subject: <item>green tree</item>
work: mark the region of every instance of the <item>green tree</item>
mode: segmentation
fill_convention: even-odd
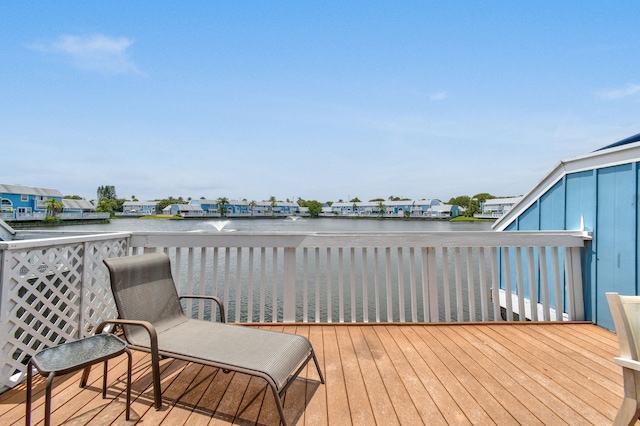
[[[98,203],[96,207],[96,211],[101,212],[109,212],[112,216],[117,209],[117,201],[112,199],[102,198]]]
[[[481,193],[473,196],[474,199],[478,200],[479,203],[482,203],[490,199],[495,199],[496,197],[488,193]]]
[[[310,218],[317,218],[320,214],[322,212],[322,208],[323,208],[321,203],[315,200],[308,200],[310,201],[306,201],[306,206],[308,209]]]
[[[44,202],[47,208],[46,216],[50,218],[55,218],[57,214],[63,210],[63,206],[62,203],[54,198],[50,198]]]
[[[352,199],[351,198],[350,202],[357,203],[357,202],[361,202],[361,200],[357,197],[356,197]]]
[[[464,195],[462,196],[455,197],[450,199],[446,204],[452,205],[456,205],[462,207],[466,209],[469,207],[471,199],[469,196]]]
[[[112,200],[116,200],[117,198],[115,186],[107,185],[103,186],[98,187],[97,192],[97,200],[99,201],[104,198]]]
[[[83,199],[84,198],[78,195],[66,195],[62,198],[66,199],[81,200]]]
[[[249,206],[251,210],[251,214],[253,217],[254,210],[257,205],[257,202],[255,200],[251,200],[253,201],[249,202]]]
[[[475,213],[477,213],[481,212],[480,207],[478,200],[474,198],[475,199],[471,199],[469,205],[466,210],[464,216],[467,217],[473,217]]]
[[[274,211],[275,205],[276,207],[277,200],[275,196],[271,196],[268,201],[270,202],[271,211],[272,215],[275,215]]]
[[[383,202],[384,201],[379,201],[378,206],[377,204],[378,214],[379,217],[383,217],[384,215],[385,208],[386,208]]]
[[[221,197],[217,199],[218,209],[222,217],[226,217],[227,207],[229,203],[229,199],[225,197]]]

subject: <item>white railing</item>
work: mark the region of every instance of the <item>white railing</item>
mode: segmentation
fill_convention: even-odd
[[[23,378],[28,357],[40,350],[66,341],[88,336],[93,328],[105,319],[115,318],[117,314],[111,293],[107,285],[108,272],[102,260],[107,257],[127,255],[129,233],[116,234],[0,242],[1,258],[0,333],[0,388],[13,386]]]
[[[390,322],[421,321],[432,322],[514,320],[579,320],[584,318],[582,287],[581,251],[587,237],[583,232],[537,232],[359,233],[252,234],[244,233],[151,233],[133,233],[131,241],[132,252],[165,251],[172,257],[176,284],[181,292],[218,295],[224,298],[229,319],[238,322]],[[208,316],[206,309],[189,306],[200,316]]]
[[[163,250],[171,257],[174,277],[179,293],[219,295],[224,299],[229,322],[443,322],[525,320],[584,320],[581,254],[588,236],[581,232],[313,233],[284,233],[256,234],[233,232],[135,232],[7,242],[0,242],[2,257],[0,313],[2,331],[0,377],[8,387],[20,378],[27,356],[43,348],[88,335],[98,322],[116,315],[103,258]],[[195,302],[184,307],[198,318],[210,319],[211,307]]]

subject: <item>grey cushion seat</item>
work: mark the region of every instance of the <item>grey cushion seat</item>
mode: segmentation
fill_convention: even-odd
[[[118,323],[123,325],[125,337],[132,348],[151,352],[155,403],[157,409],[161,407],[159,356],[166,356],[218,367],[260,377],[266,380],[273,392],[282,422],[286,424],[281,398],[288,387],[303,369],[313,358],[322,384],[324,379],[310,341],[302,336],[243,326],[226,324],[223,303],[215,296],[188,296],[193,297],[205,297],[213,300],[218,304],[222,323],[192,319],[184,314],[171,273],[170,258],[164,253],[149,253],[143,255],[104,259],[110,273],[111,287],[119,314],[119,319],[106,321],[97,328],[96,333],[100,333],[107,323]]]
[[[190,358],[196,358],[206,362],[213,360],[226,366],[251,370],[268,374],[276,384],[279,389],[283,387],[290,375],[308,356],[312,349],[308,340],[301,336],[269,331],[246,327],[195,320],[189,320],[158,333],[158,346],[163,355],[179,357],[185,353],[185,348],[189,348],[188,354]],[[128,337],[132,345],[149,346],[149,339],[144,332]]]

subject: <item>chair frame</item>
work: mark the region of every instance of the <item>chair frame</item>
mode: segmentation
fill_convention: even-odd
[[[638,347],[634,335],[634,331],[624,306],[631,303],[640,304],[640,296],[622,296],[614,292],[607,292],[606,296],[612,315],[617,333],[620,350],[620,357],[614,358],[614,362],[622,368],[624,387],[624,398],[614,421],[613,425],[633,425],[640,417],[640,360],[638,354]]]
[[[325,380],[313,348],[309,342],[310,350],[307,356],[298,366],[296,370],[291,372],[286,382],[280,388],[267,372],[251,369],[214,360],[207,360],[197,357],[191,356],[187,353],[164,352],[158,342],[158,332],[151,322],[139,320],[119,318],[105,321],[99,324],[95,331],[96,334],[102,332],[109,325],[125,325],[145,328],[150,341],[150,346],[141,346],[133,343],[124,336],[130,348],[151,353],[152,374],[155,408],[160,409],[162,405],[160,378],[160,357],[168,357],[220,368],[225,372],[233,371],[261,378],[265,380],[271,389],[278,409],[282,424],[286,426],[285,414],[282,402],[282,398],[285,392],[311,360],[314,361],[321,383],[325,384]],[[211,300],[217,304],[220,312],[221,323],[226,323],[225,310],[221,299],[215,296],[184,295],[179,297],[180,300],[187,298]],[[113,268],[109,263],[109,259],[104,260],[109,270],[112,289],[115,286]],[[91,367],[87,367],[83,374],[83,381],[87,378]],[[118,305],[118,298],[115,298],[118,311],[122,311]],[[167,255],[164,253],[152,253],[157,254]],[[149,256],[144,254],[139,256]]]

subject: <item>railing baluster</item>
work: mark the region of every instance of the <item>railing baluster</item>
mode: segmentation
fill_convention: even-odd
[[[241,315],[242,305],[241,301],[242,279],[242,248],[237,246],[236,251],[236,264],[235,303],[235,322],[241,322]]]
[[[206,269],[207,263],[206,258],[207,248],[205,247],[201,247],[200,252],[200,259],[199,288],[198,295],[206,295],[205,286]],[[204,318],[204,300],[200,299],[198,302],[198,319],[203,320]],[[212,310],[216,308],[212,305],[211,308]],[[212,315],[215,313],[212,311]]]
[[[230,247],[226,247],[224,251],[224,265],[223,296],[223,302],[225,306],[225,311],[228,319],[230,315],[229,307],[229,303],[230,283],[229,284],[230,276]]]
[[[327,246],[326,253],[326,260],[327,280],[326,284],[327,300],[327,322],[330,323],[332,322],[332,291],[331,287],[332,277],[332,269],[331,252],[331,248]]]
[[[386,290],[387,298],[386,302],[387,308],[387,322],[393,322],[392,284],[391,275],[391,270],[390,247],[385,247],[385,260],[386,282]]]
[[[308,255],[308,248],[304,247],[302,252],[303,260],[303,304],[302,321],[305,323],[309,321],[308,315],[309,315],[308,309],[309,305],[309,301],[308,296],[309,289],[308,270],[309,272],[308,263],[309,262]]]
[[[261,246],[260,269],[260,312],[259,319],[262,324],[265,320],[266,296],[266,289],[266,248]]]
[[[296,267],[295,263],[296,259],[296,248],[286,247],[284,249],[283,287],[283,322],[295,322],[296,318],[296,285],[295,281],[296,275]]]
[[[562,315],[564,310],[564,306],[562,296],[562,290],[561,288],[562,284],[561,280],[558,247],[552,247],[552,254],[553,276],[554,280],[553,281],[555,300],[555,321],[562,321]]]
[[[476,321],[476,310],[475,291],[474,274],[473,265],[472,248],[467,246],[467,255],[466,259],[467,269],[467,284],[468,292],[469,314],[469,321]]]
[[[339,322],[342,323],[344,322],[344,274],[343,253],[343,249],[341,246],[338,250],[338,298]]]
[[[380,286],[379,263],[379,252],[378,247],[374,247],[374,285],[376,317],[376,322],[381,322],[380,303]]]
[[[213,250],[212,271],[212,295],[216,296],[220,296],[218,289],[218,282],[219,260],[219,248],[215,246]],[[211,320],[215,320],[214,312],[213,310],[214,308],[212,304]]]
[[[253,278],[254,268],[254,248],[249,246],[248,253],[248,266],[247,289],[247,322],[254,322],[253,315],[254,282]]]
[[[540,247],[539,250],[540,278],[540,286],[541,292],[543,320],[546,321],[550,321],[550,311],[549,288],[548,272],[547,261],[547,247]]]
[[[525,300],[524,281],[523,268],[522,263],[523,263],[521,247],[516,247],[515,251],[516,277],[517,294],[518,308],[519,321],[526,321]]]
[[[362,300],[363,318],[363,322],[369,322],[369,313],[368,306],[369,302],[368,297],[368,269],[367,248],[363,246],[362,251]]]
[[[278,318],[278,291],[277,287],[278,279],[278,248],[273,246],[272,251],[272,292],[271,296],[272,300],[272,316],[271,321],[275,323]]]
[[[193,280],[194,258],[194,247],[189,247],[187,253],[187,277],[186,288],[185,290],[186,294],[193,294]],[[185,312],[191,314],[192,310],[192,303],[193,303],[192,299],[186,299],[186,308]]]
[[[403,256],[403,252],[402,247],[397,247],[397,264],[398,272],[397,270],[398,282],[398,295],[399,317],[399,322],[406,322],[406,317],[405,310],[406,312],[405,299],[405,286],[404,279]]]
[[[316,246],[315,251],[315,321],[316,323],[320,322],[320,262],[320,248]]]
[[[351,247],[350,250],[350,277],[351,299],[351,322],[356,322],[356,314],[357,310],[356,307],[356,294],[355,271],[355,248]]]
[[[513,321],[514,319],[512,301],[512,297],[513,293],[512,290],[511,269],[509,251],[509,247],[502,247],[502,263],[504,270],[505,294],[506,316],[507,321]]]
[[[456,297],[457,310],[456,315],[456,320],[459,322],[464,320],[463,307],[462,279],[461,264],[461,254],[460,247],[455,247],[454,254],[455,265]]]
[[[445,322],[452,322],[451,302],[450,297],[449,259],[448,248],[443,246],[442,251],[443,273],[443,293],[445,312]]]
[[[536,266],[534,258],[534,247],[527,247],[527,253],[530,290],[531,318],[532,321],[538,321],[538,281],[536,278]]]
[[[479,263],[480,289],[481,305],[482,321],[489,321],[489,309],[488,302],[490,297],[486,277],[486,268],[485,247],[479,247],[478,249]]]
[[[491,284],[494,318],[495,321],[499,321],[502,320],[500,300],[500,292],[499,277],[498,258],[500,247],[492,247],[490,250],[491,274],[492,279]]]
[[[410,247],[409,251],[410,261],[410,284],[411,302],[412,322],[418,322],[417,301],[416,275],[415,255],[415,251],[414,247]]]

